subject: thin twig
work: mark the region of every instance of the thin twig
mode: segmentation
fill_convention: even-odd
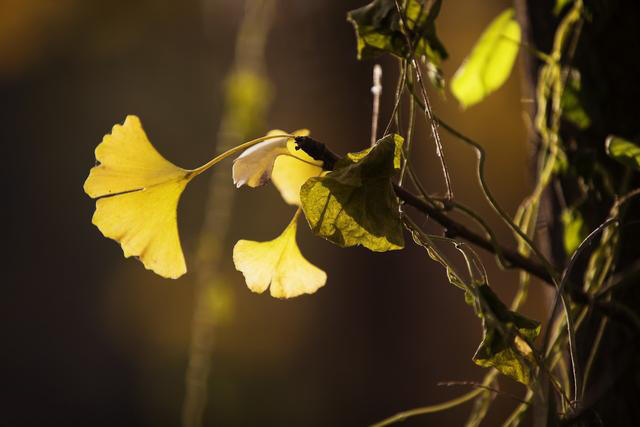
[[[608,324],[608,319],[609,318],[605,317],[600,320],[600,323],[590,352],[586,363],[582,383],[581,396],[581,400],[583,400],[586,391],[586,387],[589,381],[590,374],[598,352],[606,327]]]
[[[474,398],[478,395],[483,392],[483,388],[478,388],[468,393],[461,396],[439,404],[427,406],[401,412],[372,425],[372,427],[381,427],[406,420],[406,419],[414,416],[438,412],[452,408],[468,401]]]
[[[527,235],[517,226],[513,222],[499,204],[489,189],[484,176],[484,166],[486,158],[484,148],[478,143],[458,131],[439,118],[434,116],[434,120],[441,126],[451,134],[474,148],[477,154],[478,160],[476,169],[479,183],[484,194],[490,205],[509,227],[527,244],[542,263],[553,283],[557,283],[557,274],[555,269]],[[427,107],[417,97],[412,88],[409,88],[411,94],[420,108],[426,111]]]
[[[390,116],[384,131],[383,136],[387,135],[389,133],[392,124],[394,120],[398,115],[398,111],[401,100],[401,94],[403,93],[407,71],[406,61],[403,61],[400,70],[400,77],[397,86],[396,91],[396,95],[393,109]]]
[[[377,132],[379,116],[380,100],[382,89],[381,79],[382,75],[382,68],[379,64],[375,64],[373,68],[373,85],[371,88],[371,92],[373,95],[372,124],[371,125],[371,147],[375,144],[377,140]]]
[[[473,387],[482,388],[491,392],[508,397],[516,401],[526,405],[531,405],[531,403],[516,396],[512,394],[477,382],[471,381],[450,381],[446,382],[440,382],[436,384],[439,386],[466,386],[468,385]]]
[[[438,124],[434,119],[430,102],[423,80],[421,69],[415,59],[413,45],[408,33],[408,29],[406,25],[402,8],[397,0],[395,0],[395,5],[399,15],[402,32],[405,38],[411,54],[410,61],[416,73],[417,80],[420,86],[422,95],[426,108],[423,109],[425,113],[427,123],[430,125],[431,132],[436,145],[436,152],[440,161],[443,175],[445,180],[446,190],[446,200],[453,200],[454,196],[449,171],[446,162],[443,147],[438,129]]]
[[[404,161],[401,168],[400,175],[398,181],[398,185],[402,186],[404,181],[405,173],[409,165],[411,154],[411,150],[414,130],[415,118],[415,104],[412,98],[409,98],[409,117],[407,130],[405,142],[403,146],[404,154]],[[405,77],[410,81],[412,80],[411,74],[410,74]],[[406,60],[402,62],[406,64]]]
[[[550,325],[559,302],[561,301],[564,294],[564,289],[568,281],[575,262],[597,236],[608,226],[613,223],[617,223],[618,219],[612,218],[604,222],[588,235],[581,243],[572,256],[567,266],[564,271],[559,285],[557,291],[547,325]],[[576,348],[575,337],[575,332],[569,306],[565,302],[563,305],[565,313],[567,330],[569,341],[569,353],[572,365],[572,371],[574,379],[574,400],[578,399],[580,387],[580,371],[577,359],[575,355]],[[548,326],[543,340],[546,349],[549,342],[550,330]]]

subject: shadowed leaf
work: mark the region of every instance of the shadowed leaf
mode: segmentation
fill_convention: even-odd
[[[311,178],[303,186],[300,193],[303,210],[311,228],[315,234],[343,247],[361,245],[373,251],[379,252],[404,248],[402,225],[399,216],[399,205],[392,186],[391,178],[400,167],[403,139],[397,135],[390,135],[378,141],[374,147],[357,153],[351,153],[337,163],[334,171],[322,177]]]
[[[383,53],[389,53],[405,59],[411,52],[402,29],[400,16],[396,8],[395,0],[374,0],[366,6],[350,11],[347,16],[348,21],[353,24],[356,34],[358,59],[372,58]],[[414,55],[419,57],[424,55],[432,65],[434,72],[429,74],[431,80],[437,87],[442,88],[443,83],[442,74],[439,67],[442,61],[448,57],[447,50],[436,35],[435,20],[438,15],[442,1],[438,0],[434,2],[430,9],[425,8],[425,1],[410,0],[406,1],[404,20],[409,37],[415,50]]]
[[[529,384],[531,379],[533,360],[533,343],[540,331],[540,324],[508,309],[498,298],[488,285],[482,284],[477,289],[477,297],[481,299],[480,303],[481,311],[480,315],[483,320],[483,339],[473,358],[474,363],[484,367],[493,367],[503,374],[508,376],[524,384]]]

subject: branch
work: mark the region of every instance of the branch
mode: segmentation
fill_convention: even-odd
[[[394,184],[396,195],[404,202],[432,218],[447,230],[447,234],[451,237],[460,237],[495,255],[501,252],[503,258],[509,262],[511,266],[519,268],[542,280],[545,284],[553,286],[553,282],[545,267],[527,258],[512,250],[503,247],[481,235],[469,229],[464,225],[448,217],[443,211],[431,206],[414,194]],[[340,157],[331,151],[323,144],[309,137],[296,137],[297,148],[302,150],[316,160],[323,160],[324,170],[333,170],[336,162]]]
[[[397,196],[404,202],[430,217],[445,228],[449,237],[459,237],[495,255],[500,255],[510,263],[508,268],[518,268],[538,278],[546,285],[554,287],[553,280],[544,266],[479,234],[469,229],[464,225],[448,217],[445,212],[430,205],[419,197],[394,183],[394,190]],[[631,329],[640,333],[640,318],[627,307],[620,304],[608,301],[603,301],[574,286],[567,286],[568,293],[575,303],[588,306],[613,320],[617,320],[631,327]],[[329,150],[324,144],[309,137],[304,136],[295,138],[298,149],[302,150],[316,160],[323,161],[323,169],[330,171],[334,169],[336,162],[342,158]]]

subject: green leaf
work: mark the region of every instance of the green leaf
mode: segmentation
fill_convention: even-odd
[[[351,11],[347,15],[347,20],[353,24],[356,34],[358,59],[372,58],[384,53],[389,53],[402,58],[407,58],[411,53],[410,48],[402,31],[401,19],[396,7],[395,0],[375,0],[365,6]],[[432,83],[442,89],[443,81],[440,66],[441,62],[448,57],[448,53],[436,33],[435,20],[439,13],[442,0],[436,0],[430,9],[425,8],[425,1],[413,0],[406,0],[404,9],[407,34],[412,42],[415,57],[425,56],[434,67],[429,73]]]
[[[397,135],[388,135],[377,142],[374,147],[357,153],[351,153],[336,163],[335,170],[324,176],[309,179],[301,188],[300,195],[303,210],[309,224],[314,233],[342,247],[360,245],[377,252],[404,248],[403,230],[399,214],[399,205],[393,189],[391,178],[400,167],[403,138]]]
[[[518,23],[514,18],[514,10],[509,8],[495,18],[481,36],[469,55],[451,80],[451,91],[464,109],[479,102],[496,90],[506,81],[513,67],[518,51],[521,38],[521,31]]]
[[[533,343],[540,331],[540,324],[508,309],[498,298],[488,285],[482,284],[477,289],[477,298],[480,299],[481,315],[483,322],[483,339],[473,358],[474,363],[484,367],[493,367],[503,374],[508,376],[524,384],[529,384],[534,360],[533,355]]]
[[[563,211],[561,218],[564,228],[564,245],[567,256],[573,254],[580,244],[588,235],[589,231],[579,210],[575,208],[571,208]]]
[[[587,111],[587,101],[586,96],[582,87],[581,79],[579,71],[574,69],[569,75],[569,78],[562,95],[561,102],[562,115],[564,119],[574,124],[578,129],[583,130],[591,127],[591,119]]]
[[[611,135],[606,139],[605,145],[608,155],[619,162],[638,171],[640,168],[640,146],[632,142],[617,136]]]

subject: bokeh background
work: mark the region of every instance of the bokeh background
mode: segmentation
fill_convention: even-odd
[[[223,108],[222,82],[233,61],[234,39],[244,6],[241,0],[0,0],[0,137],[4,148],[5,208],[9,213],[0,315],[2,327],[0,425],[174,426],[179,425],[194,303],[193,272],[173,282],[146,271],[138,261],[123,258],[117,243],[103,238],[90,221],[95,204],[81,190],[94,159],[93,150],[105,133],[131,113],[140,116],[153,144],[169,159],[182,167],[196,167],[215,153],[216,135]],[[278,235],[293,213],[270,185],[254,190],[240,189],[234,203],[223,276],[232,285],[232,316],[216,329],[205,425],[258,425],[299,426],[366,425],[405,409],[441,402],[468,391],[468,387],[438,387],[441,381],[480,381],[486,372],[470,360],[481,338],[481,325],[459,291],[447,283],[443,271],[408,239],[405,251],[377,254],[361,249],[338,249],[300,226],[299,240],[305,257],[329,272],[328,284],[316,294],[285,301],[251,293],[231,262],[231,248],[237,239],[268,240]],[[287,129],[310,128],[315,136],[342,154],[368,145],[371,115],[371,61],[357,62],[353,30],[344,18],[347,11],[365,4],[365,0],[330,2],[315,0],[279,0],[266,54],[267,72],[275,91],[267,127]],[[513,213],[530,181],[518,69],[503,88],[480,105],[463,112],[449,93],[444,98],[432,91],[434,108],[440,116],[487,147],[487,179],[507,211]],[[488,22],[511,2],[459,0],[444,3],[437,29],[451,56],[444,64],[445,77],[450,78]],[[446,134],[442,134],[458,198],[488,217],[503,241],[513,247],[513,240],[483,199],[475,178],[475,152]],[[198,179],[184,192],[179,209],[180,230],[188,266],[192,266],[207,193],[207,179]],[[437,158],[421,120],[413,158],[430,191],[442,191]],[[491,256],[484,256],[493,286],[505,302],[515,293],[517,274],[498,270]],[[449,411],[408,420],[405,425],[461,425],[470,409],[469,404]],[[398,68],[392,60],[381,60],[384,70],[381,120],[387,122]],[[542,290],[534,284],[523,313],[541,321],[544,315]],[[516,405],[514,400],[499,394],[486,424],[493,425]],[[500,387],[512,393],[523,394],[523,387],[503,379]]]

